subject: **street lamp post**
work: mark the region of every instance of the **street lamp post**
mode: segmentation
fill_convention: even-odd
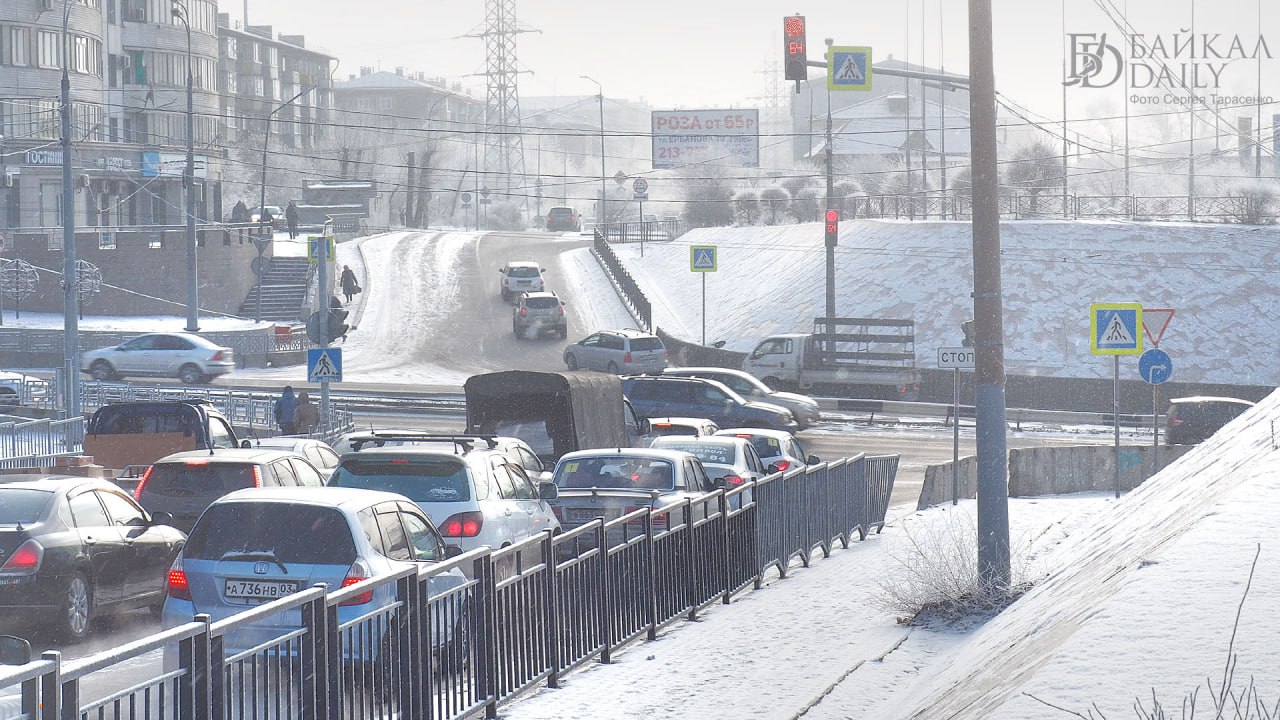
[[[605,221],[606,207],[606,180],[605,157],[605,135],[602,86],[599,82],[588,76],[581,74],[580,79],[585,79],[597,85],[598,91],[597,97],[599,105],[600,147],[601,172],[600,203],[597,215],[597,226],[603,225]]]
[[[64,257],[63,278],[64,322],[64,403],[67,419],[81,416],[79,389],[78,316],[78,294],[74,214],[74,192],[72,176],[71,117],[72,109],[70,95],[69,64],[66,41],[68,32],[69,15],[73,0],[66,0],[64,8],[61,43],[62,53],[61,106],[62,195],[63,251]]]
[[[264,136],[261,165],[260,202],[258,207],[259,215],[259,235],[265,229],[268,239],[273,235],[271,225],[267,224],[265,228],[261,227],[266,216],[265,193],[265,188],[267,180],[267,158],[271,121],[275,114],[315,88],[314,84],[301,90],[295,95],[272,110],[264,119]],[[257,277],[257,293],[255,315],[255,322],[261,321],[262,294],[261,273]]]
[[[186,53],[186,160],[183,178],[185,199],[187,262],[187,320],[185,330],[190,333],[199,331],[198,284],[198,266],[195,218],[194,127],[193,98],[192,41],[187,6],[175,0],[171,10],[171,15],[181,21],[185,28],[187,44]]]

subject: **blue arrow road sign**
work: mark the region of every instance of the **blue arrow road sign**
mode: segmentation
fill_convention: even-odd
[[[1157,348],[1152,348],[1144,352],[1139,359],[1139,373],[1146,382],[1153,385],[1163,384],[1171,378],[1173,368],[1171,358],[1168,353]]]
[[[314,348],[308,350],[308,382],[314,383],[323,382],[342,382],[342,350],[338,348]]]

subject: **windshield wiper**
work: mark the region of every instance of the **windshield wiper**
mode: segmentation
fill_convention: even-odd
[[[224,553],[218,560],[238,559],[236,560],[263,560],[272,562],[285,574],[290,574],[284,563],[277,558],[273,551],[239,551],[234,550]]]

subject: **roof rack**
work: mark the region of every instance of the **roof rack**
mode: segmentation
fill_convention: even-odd
[[[477,441],[484,442],[489,449],[498,449],[497,436],[477,434],[441,434],[426,432],[402,431],[370,431],[365,433],[350,436],[348,439],[353,451],[359,452],[364,445],[383,446],[388,442],[423,443],[451,443],[463,453],[469,452]]]

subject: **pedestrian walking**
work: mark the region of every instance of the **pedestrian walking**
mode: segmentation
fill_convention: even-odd
[[[288,228],[290,239],[296,239],[298,232],[298,209],[294,201],[290,200],[285,210],[286,221]]]
[[[302,391],[298,395],[294,418],[296,431],[300,434],[309,435],[320,425],[320,416],[318,407],[312,402],[307,391]]]
[[[344,265],[343,271],[340,276],[340,282],[347,304],[350,304],[355,294],[362,292],[354,272],[349,267]]]
[[[298,402],[292,387],[286,385],[274,406],[274,415],[283,435],[292,435],[296,433],[295,419]]]
[[[250,219],[250,214],[246,205],[243,200],[239,200],[233,207],[231,215],[231,221],[234,223],[247,223]]]

